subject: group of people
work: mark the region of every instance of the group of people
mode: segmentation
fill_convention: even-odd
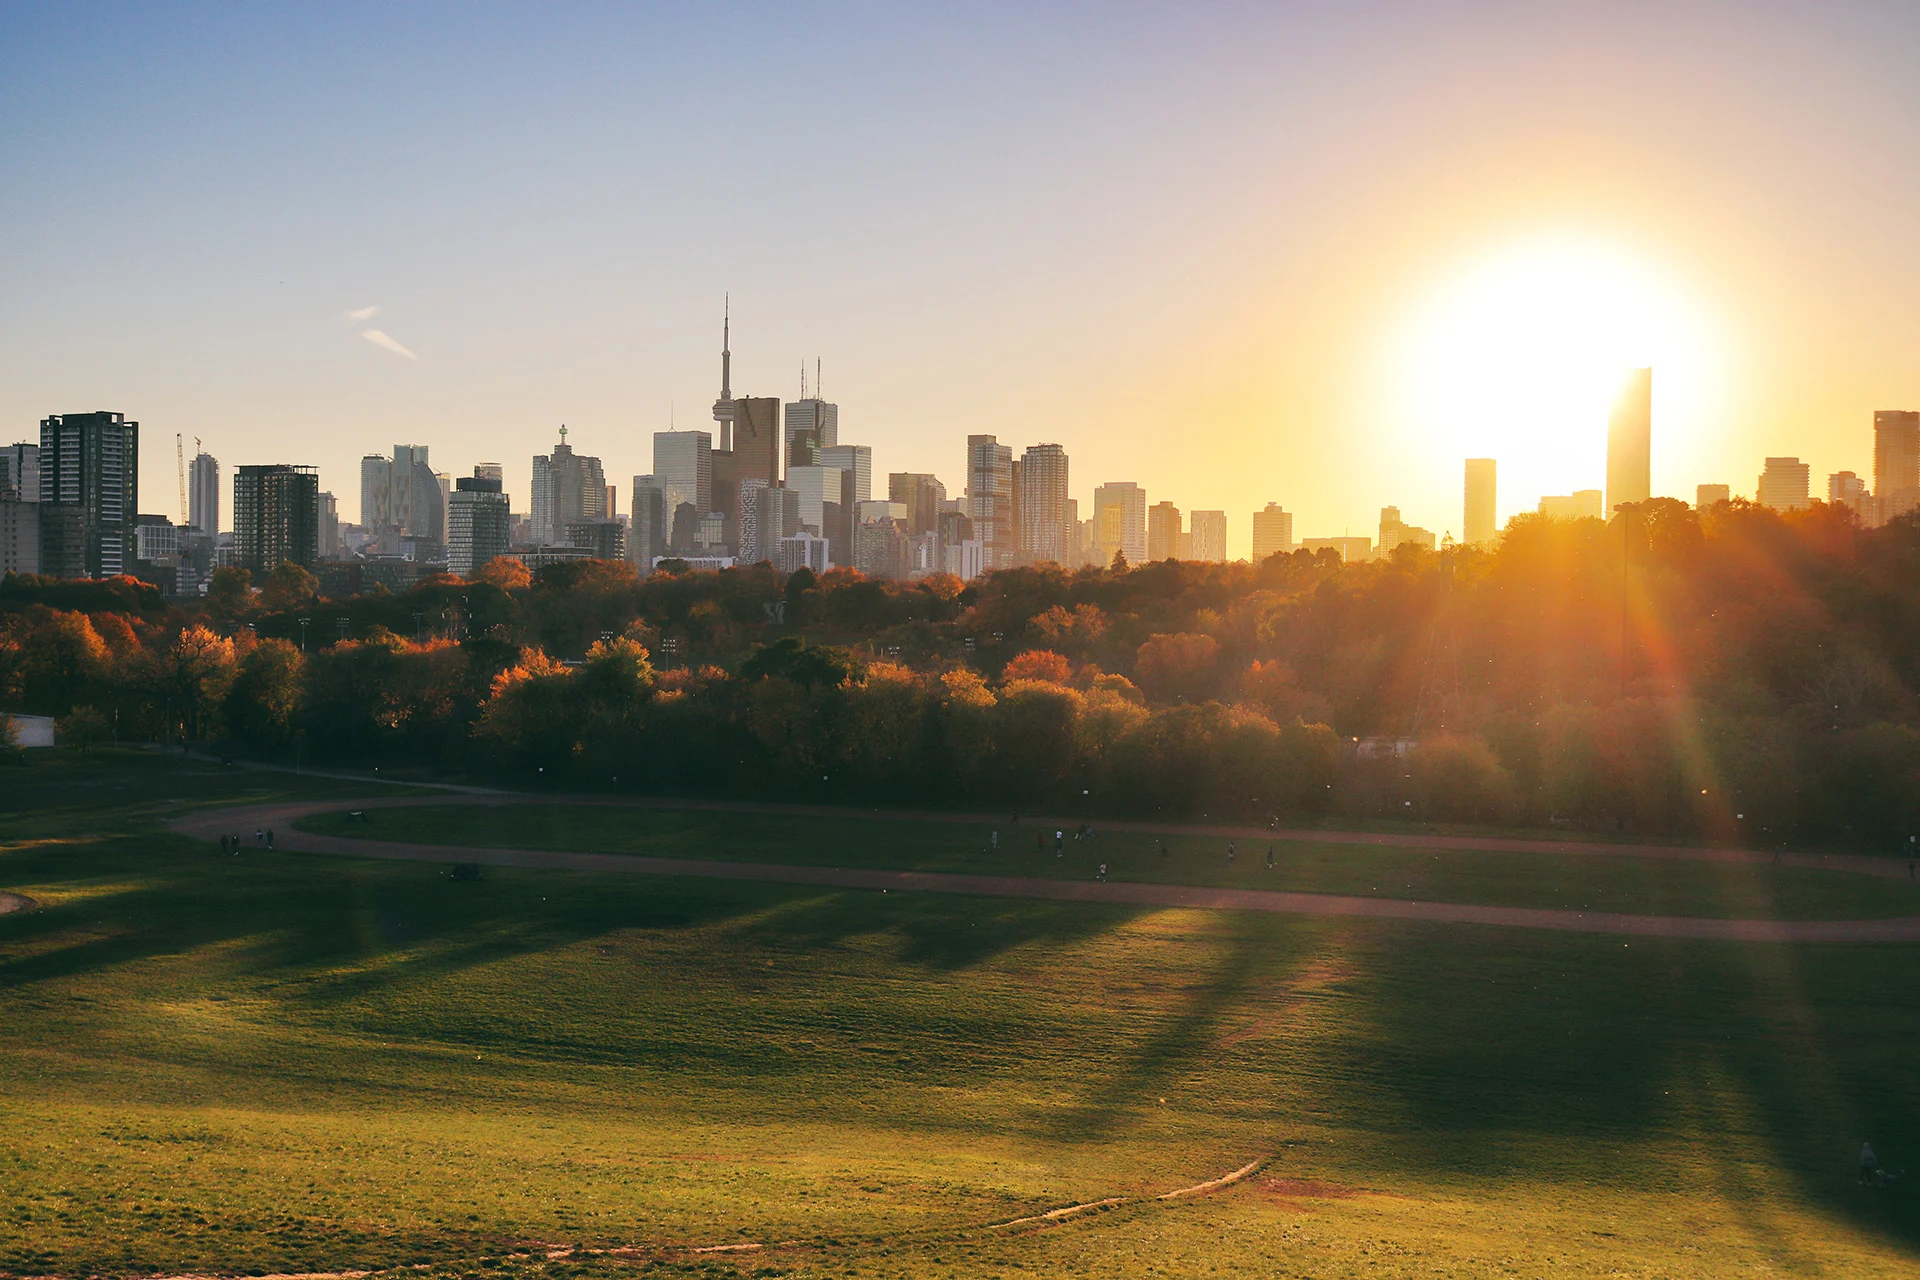
[[[243,838],[239,833],[223,834],[220,838],[221,852],[237,856],[242,847]],[[256,829],[254,836],[255,846],[271,850],[275,849],[273,829]]]

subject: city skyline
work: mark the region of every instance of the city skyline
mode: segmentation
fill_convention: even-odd
[[[300,461],[344,494],[359,453],[429,439],[451,469],[516,456],[566,421],[619,478],[646,472],[653,431],[705,424],[714,392],[712,319],[731,290],[736,394],[796,396],[799,366],[824,356],[825,388],[882,471],[934,473],[956,488],[966,434],[1062,444],[1084,482],[1132,475],[1184,510],[1289,507],[1303,535],[1363,526],[1384,502],[1418,525],[1461,537],[1457,460],[1498,458],[1502,520],[1547,496],[1604,486],[1605,413],[1568,419],[1565,405],[1480,440],[1401,345],[1437,298],[1441,316],[1480,315],[1470,283],[1541,244],[1576,245],[1567,277],[1611,316],[1652,315],[1679,337],[1654,354],[1652,490],[1683,497],[1705,482],[1747,488],[1765,456],[1800,456],[1817,475],[1871,471],[1871,413],[1920,403],[1912,360],[1920,250],[1900,224],[1920,179],[1878,158],[1913,153],[1920,130],[1905,72],[1920,46],[1920,15],[1891,5],[1815,14],[1646,5],[1514,21],[1496,5],[1425,11],[1220,11],[1204,24],[1145,9],[1105,21],[1093,41],[1075,10],[792,15],[774,11],[554,15],[490,8],[461,25],[414,16],[267,14],[181,21],[163,7],[126,13],[112,40],[140,50],[148,75],[110,83],[80,73],[102,34],[81,12],[11,10],[0,49],[12,128],[0,158],[41,194],[0,205],[20,265],[0,312],[0,419],[25,428],[49,412],[116,406],[145,423],[142,470],[165,476],[175,432],[227,461]],[[782,96],[779,69],[798,57],[861,93]],[[75,198],[105,174],[142,191],[137,219]],[[763,210],[714,195],[745,171],[786,194]],[[716,111],[689,108],[723,50],[737,89]],[[1230,553],[1249,553],[1247,519],[1235,518]],[[1162,455],[1155,433],[1178,429],[1184,448]],[[1617,299],[1593,280],[1642,281]]]

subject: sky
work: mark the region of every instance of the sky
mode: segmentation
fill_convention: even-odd
[[[1590,387],[1624,360],[1655,366],[1653,489],[1688,499],[1703,481],[1750,493],[1766,455],[1870,477],[1872,410],[1920,406],[1920,5],[1534,4],[400,5],[0,6],[0,433],[31,440],[47,413],[116,409],[142,422],[142,510],[174,514],[176,432],[223,463],[310,463],[354,519],[360,455],[419,442],[452,474],[500,460],[521,511],[531,463],[560,427],[619,484],[650,470],[653,431],[710,425],[724,295],[732,298],[735,392],[792,399],[817,357],[846,442],[871,444],[875,471],[933,471],[958,496],[967,434],[1065,445],[1084,513],[1096,484],[1131,479],[1184,509],[1226,509],[1233,554],[1247,554],[1251,511],[1279,501],[1300,537],[1372,533],[1384,504],[1438,533],[1461,532],[1461,459],[1500,459],[1500,519],[1604,479],[1605,416]]]

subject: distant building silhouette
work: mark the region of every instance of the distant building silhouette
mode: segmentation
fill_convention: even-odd
[[[1252,514],[1252,560],[1256,565],[1278,553],[1289,553],[1294,549],[1293,536],[1293,516],[1276,503],[1269,502],[1263,510]]]
[[[1470,546],[1490,547],[1498,533],[1497,514],[1497,461],[1490,458],[1469,458],[1464,463],[1464,488],[1463,541]]]
[[[1017,559],[1014,513],[1013,460],[1010,446],[1000,445],[993,435],[970,435],[967,440],[966,512],[972,522],[975,537],[981,542],[985,570],[1013,567]]]
[[[99,412],[50,416],[40,423],[39,468],[40,573],[63,578],[100,578],[131,571],[135,557],[134,534],[138,504],[138,422],[128,421],[123,413]]]
[[[653,434],[653,478],[665,495],[666,511],[675,513],[681,504],[690,504],[701,514],[713,509],[713,478],[712,441],[709,432],[696,430],[676,431],[670,430]]]
[[[216,458],[205,452],[199,452],[189,466],[189,528],[208,537],[217,537],[220,532],[220,468]]]
[[[1093,491],[1096,549],[1102,564],[1110,564],[1116,552],[1123,555],[1130,566],[1145,563],[1147,558],[1146,491],[1135,482],[1108,482]]]
[[[925,473],[891,473],[889,477],[888,500],[907,506],[907,516],[910,535],[917,536],[927,534],[935,529],[942,505],[946,500],[946,488],[934,475]]]
[[[533,537],[540,545],[565,545],[566,526],[578,522],[609,519],[608,490],[600,457],[576,454],[566,442],[567,427],[559,428],[560,439],[551,454],[533,458],[531,504]]]
[[[1580,490],[1571,495],[1543,496],[1539,501],[1537,510],[1540,515],[1560,520],[1597,519],[1604,518],[1602,492],[1598,490]]]
[[[1073,557],[1074,533],[1068,511],[1069,457],[1062,446],[1051,442],[1029,446],[1022,455],[1014,504],[1018,522],[1016,554],[1020,562],[1028,564],[1052,563],[1069,564]]]
[[[448,514],[448,571],[459,576],[470,575],[496,557],[507,555],[510,549],[510,500],[503,491],[501,479],[481,476],[477,467],[476,476],[458,478],[449,497]]]
[[[1704,511],[1720,502],[1731,501],[1731,487],[1724,484],[1702,484],[1696,486],[1696,509]]]
[[[1920,507],[1920,410],[1879,410],[1874,413],[1875,444],[1873,493],[1876,519],[1872,523],[1878,524]]]
[[[872,501],[872,447],[867,445],[847,444],[832,444],[821,447],[817,452],[817,462],[821,465],[836,468],[850,474],[853,478],[854,502]]]
[[[1427,529],[1406,524],[1402,519],[1400,509],[1393,505],[1381,509],[1379,531],[1379,550],[1382,555],[1389,555],[1400,546],[1409,544],[1432,550],[1436,545],[1435,535]]]
[[[664,492],[653,475],[633,476],[631,492],[630,519],[628,534],[628,558],[643,576],[650,573],[655,559],[669,554],[668,537],[671,531],[671,517]]]
[[[0,496],[11,494],[21,501],[36,503],[40,501],[39,464],[39,445],[31,442],[21,442],[6,447],[0,454]]]
[[[1796,457],[1768,457],[1765,462],[1765,468],[1759,478],[1756,491],[1756,502],[1776,510],[1802,509],[1810,505],[1810,465],[1802,462]]]
[[[1196,510],[1191,513],[1185,558],[1198,562],[1223,563],[1227,560],[1227,516],[1223,510]]]
[[[1868,503],[1869,492],[1864,481],[1850,470],[1829,475],[1827,501],[1833,506],[1843,506],[1862,513]]]
[[[1150,563],[1170,559],[1188,559],[1187,538],[1180,509],[1169,501],[1163,501],[1147,508],[1147,530],[1146,559]]]
[[[1609,425],[1606,498],[1606,511],[1610,512],[1622,503],[1647,501],[1650,494],[1651,368],[1639,368],[1630,372],[1613,407]]]
[[[236,470],[234,481],[235,547],[238,563],[257,575],[269,574],[286,561],[310,568],[318,561],[319,535],[318,472],[313,466],[273,464],[269,465],[243,465]]]

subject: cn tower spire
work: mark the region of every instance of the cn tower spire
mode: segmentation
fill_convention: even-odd
[[[732,400],[730,385],[730,294],[727,294],[723,303],[723,343],[721,400]]]

